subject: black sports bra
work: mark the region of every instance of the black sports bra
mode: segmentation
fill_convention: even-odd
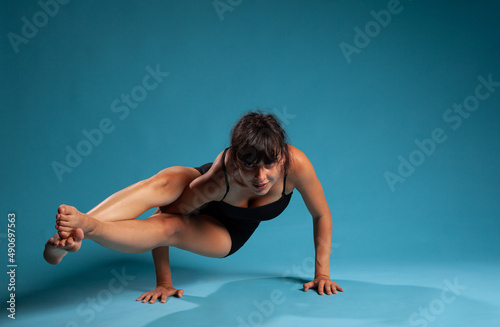
[[[289,194],[285,194],[286,179],[287,175],[285,171],[283,185],[283,189],[281,198],[274,202],[262,206],[252,207],[246,207],[248,208],[234,206],[223,201],[229,191],[229,185],[225,163],[225,156],[228,149],[227,147],[224,151],[222,158],[223,169],[226,182],[226,192],[222,200],[218,201],[211,201],[210,206],[226,216],[234,219],[255,222],[259,222],[273,219],[282,213],[289,204],[293,191]]]

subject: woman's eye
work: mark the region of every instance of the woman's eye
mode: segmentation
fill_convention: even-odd
[[[251,162],[246,162],[245,165],[247,168],[251,168],[255,165]]]
[[[265,168],[270,168],[274,167],[275,163],[276,162],[266,162],[263,164],[267,167]]]

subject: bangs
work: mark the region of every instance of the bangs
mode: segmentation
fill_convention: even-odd
[[[237,151],[237,158],[246,164],[251,164],[249,163],[257,164],[262,161],[266,164],[270,164],[279,161],[282,154],[282,150],[280,147],[280,143],[274,138],[270,138],[267,136],[260,134],[255,137],[255,138],[247,140],[246,144],[239,144]]]
[[[231,157],[235,165],[240,166],[241,163],[248,164],[258,164],[262,162],[265,164],[269,164],[284,160],[284,167],[286,172],[290,161],[286,134],[276,116],[272,114],[265,114],[260,111],[255,112],[250,112],[244,115],[235,125],[231,131]]]

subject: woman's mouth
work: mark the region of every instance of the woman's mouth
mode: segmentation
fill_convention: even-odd
[[[268,181],[267,183],[255,184],[252,185],[256,188],[254,189],[256,189],[260,191],[264,190],[267,186],[269,183]]]

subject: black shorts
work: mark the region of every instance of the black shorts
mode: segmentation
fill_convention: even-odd
[[[221,211],[219,207],[219,201],[211,201],[198,210],[197,214],[206,214],[218,220],[227,230],[230,236],[232,244],[230,251],[226,256],[226,257],[231,255],[237,251],[244,245],[259,226],[260,222],[241,220],[236,219],[228,216]],[[212,165],[211,162],[199,167],[195,167],[202,175],[208,171]]]

